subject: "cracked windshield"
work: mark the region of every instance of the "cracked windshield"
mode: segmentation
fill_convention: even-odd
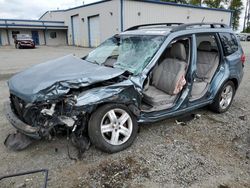
[[[120,36],[115,36],[107,40],[102,44],[90,53],[84,60],[101,65],[117,68],[119,68],[123,70],[128,71],[136,75],[140,73],[150,61],[159,48],[163,42],[166,36],[143,36],[124,35]]]

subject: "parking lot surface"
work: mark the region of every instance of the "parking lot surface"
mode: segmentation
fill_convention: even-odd
[[[250,112],[250,42],[242,43],[247,59],[244,77],[229,111],[223,114],[214,114],[206,108],[194,111],[202,116],[184,126],[176,124],[175,119],[170,119],[152,124],[142,125],[137,138],[132,146],[126,150],[112,155],[104,153],[92,147],[84,153],[82,160],[73,160],[69,158],[67,148],[68,142],[65,136],[59,136],[50,140],[38,141],[23,151],[15,152],[5,148],[3,143],[7,135],[15,131],[4,116],[3,107],[3,102],[8,99],[9,95],[6,82],[11,75],[35,64],[39,63],[65,55],[73,53],[80,57],[85,55],[91,50],[86,48],[64,47],[40,47],[34,49],[17,50],[11,47],[0,47],[0,175],[44,168],[49,170],[49,176],[48,187],[123,187],[240,187],[250,187]],[[37,181],[41,183],[41,176],[27,176],[9,181],[5,180],[0,184],[12,187],[28,186],[39,187]],[[77,150],[69,143],[69,152],[72,157],[77,157]]]
[[[66,55],[73,54],[79,57],[82,57],[88,53],[91,49],[87,48],[64,46],[51,47],[47,46],[39,46],[34,49],[15,49],[14,46],[8,46],[6,47],[0,47],[1,66],[0,70],[0,74],[12,74],[16,72],[18,72],[27,68],[35,64],[43,63],[43,62],[57,58]]]

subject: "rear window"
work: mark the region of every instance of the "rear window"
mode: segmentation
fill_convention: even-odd
[[[225,56],[228,56],[232,54],[238,50],[238,45],[236,37],[233,34],[229,33],[221,33],[219,34],[220,36],[221,41],[223,48],[223,49]]]

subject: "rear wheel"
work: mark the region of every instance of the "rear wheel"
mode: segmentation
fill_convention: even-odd
[[[233,99],[235,94],[235,87],[233,82],[231,81],[227,81],[222,87],[216,96],[213,103],[209,106],[211,110],[218,113],[222,113],[227,111],[231,105]]]
[[[134,116],[125,105],[117,104],[108,104],[101,107],[94,112],[91,116],[89,123],[88,130],[89,136],[91,141],[95,146],[103,151],[110,153],[118,152],[125,149],[131,145],[136,137],[138,130],[138,125],[135,117]]]

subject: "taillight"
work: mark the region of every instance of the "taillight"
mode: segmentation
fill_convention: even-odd
[[[243,53],[241,57],[242,66],[243,64],[244,66],[246,59],[246,57],[244,53]]]

